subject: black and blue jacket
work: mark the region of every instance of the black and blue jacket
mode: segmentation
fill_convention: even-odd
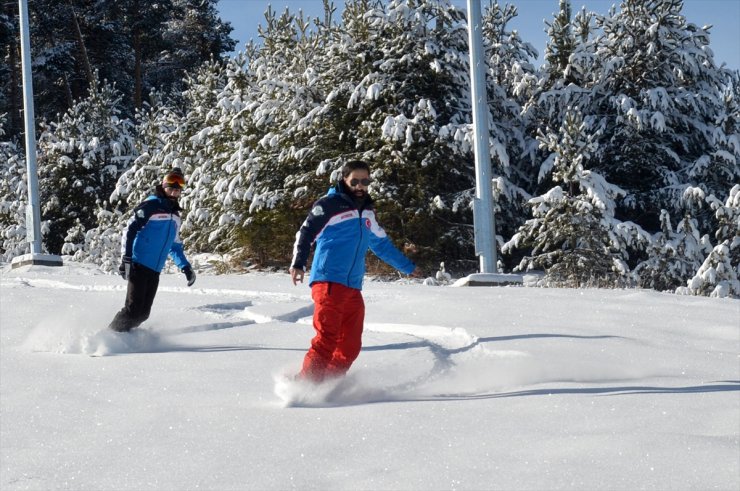
[[[343,191],[341,182],[329,190],[328,194],[314,203],[311,211],[296,235],[292,265],[293,268],[305,270],[312,244],[316,244],[310,276],[309,284],[324,281],[339,283],[351,288],[361,289],[365,272],[365,257],[368,247],[378,257],[403,273],[410,274],[416,266],[397,249],[377,222],[372,201],[369,197],[359,209],[352,196]]]
[[[179,235],[179,230],[181,225],[180,208],[177,202],[168,198],[159,185],[155,194],[150,196],[135,208],[133,215],[127,223],[127,227],[122,239],[122,255],[130,257],[134,263],[140,264],[157,272],[161,272],[169,255],[180,270],[190,265],[185,256],[182,242]]]

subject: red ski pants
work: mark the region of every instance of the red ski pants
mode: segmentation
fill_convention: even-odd
[[[304,359],[301,376],[316,381],[320,381],[326,378],[344,375],[360,353],[365,309],[363,297],[360,290],[347,287],[341,284],[329,282],[316,282],[312,287],[312,296],[315,305],[313,319],[313,324],[316,334],[311,342],[311,346]]]

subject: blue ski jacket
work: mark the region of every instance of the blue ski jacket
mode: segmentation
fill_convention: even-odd
[[[159,185],[155,194],[148,197],[134,209],[133,215],[127,223],[127,227],[122,239],[122,255],[130,257],[134,263],[138,263],[157,272],[161,272],[169,255],[180,270],[190,265],[185,256],[182,242],[179,235],[179,230],[181,225],[180,208],[176,201],[168,199]]]
[[[296,235],[293,254],[292,267],[305,270],[312,244],[316,244],[310,276],[309,285],[323,281],[339,283],[351,288],[361,289],[365,272],[365,258],[368,248],[378,257],[403,273],[410,274],[416,266],[398,250],[377,222],[372,200],[368,197],[364,205],[359,209],[352,197],[343,191],[340,183],[329,190],[328,194],[314,203],[311,211]]]

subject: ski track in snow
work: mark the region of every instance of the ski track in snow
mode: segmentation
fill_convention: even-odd
[[[126,284],[118,285],[79,285],[57,280],[52,280],[33,278],[17,278],[7,279],[3,278],[0,284],[3,288],[22,287],[30,287],[73,290],[106,292],[113,291],[126,291]],[[298,296],[289,294],[272,292],[235,289],[212,289],[185,287],[175,287],[159,286],[158,293],[166,292],[171,293],[181,293],[197,295],[208,295],[267,298],[277,301],[294,301]]]
[[[358,368],[357,363],[345,378],[319,384],[297,381],[285,373],[274,372],[274,391],[285,407],[326,407],[409,400],[432,400],[439,398],[478,396],[550,382],[585,382],[598,383],[629,380],[639,376],[616,368],[604,369],[595,362],[581,361],[567,367],[561,357],[551,360],[519,350],[495,350],[486,346],[492,339],[480,339],[463,328],[397,323],[366,323],[364,330],[378,338],[392,340],[391,344],[365,343],[361,357],[367,357],[384,350],[400,350],[429,358],[426,369],[423,373],[409,373],[402,360],[394,373],[394,384],[388,384],[387,377],[380,380],[373,370]],[[144,326],[129,333],[118,333],[75,319],[67,320],[67,325],[60,324],[58,318],[44,320],[32,331],[21,347],[25,351],[100,356],[166,352],[192,348],[177,341],[179,335],[235,328],[249,324],[280,323],[310,325],[314,306],[301,296],[263,291],[229,289],[211,289],[160,287],[160,292],[240,298],[241,302],[223,302],[195,306],[192,310],[217,322],[166,330]],[[124,285],[78,285],[58,280],[18,278],[11,281],[2,279],[1,287],[24,287],[104,292],[126,290]]]

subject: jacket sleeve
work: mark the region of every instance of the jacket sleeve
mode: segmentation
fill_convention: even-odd
[[[369,215],[370,225],[370,248],[374,254],[382,260],[398,270],[406,274],[412,273],[417,266],[398,250],[389,238],[384,230],[377,222],[374,212]]]
[[[127,227],[122,236],[121,247],[121,252],[122,256],[132,257],[134,241],[138,233],[146,224],[154,211],[154,203],[148,200],[139,204],[134,210],[133,214],[127,223]]]
[[[178,231],[175,240],[170,249],[169,255],[172,259],[177,267],[182,271],[186,268],[191,266],[184,253],[184,246],[179,234],[179,229]]]
[[[325,200],[318,200],[313,206],[311,211],[296,234],[296,239],[293,250],[293,258],[291,264],[292,268],[305,270],[312,245],[318,235],[323,229],[330,219]]]

